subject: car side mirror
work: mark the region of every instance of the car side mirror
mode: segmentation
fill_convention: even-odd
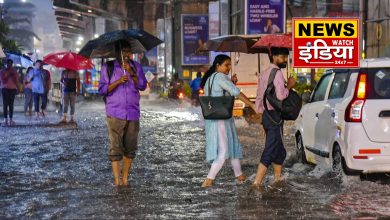
[[[305,103],[309,103],[310,101],[310,99],[311,93],[307,91],[305,92],[303,92],[301,98],[302,96],[302,101]]]

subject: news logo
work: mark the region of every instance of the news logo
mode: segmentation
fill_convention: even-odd
[[[360,31],[358,18],[295,18],[293,21],[293,68],[358,68],[359,66],[360,49],[359,44]]]

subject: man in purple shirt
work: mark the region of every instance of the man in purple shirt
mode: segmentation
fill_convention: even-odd
[[[139,128],[140,108],[139,102],[140,98],[139,91],[145,90],[147,85],[147,81],[141,66],[138,62],[126,60],[122,64],[120,56],[118,52],[118,58],[114,61],[110,61],[102,66],[101,77],[99,84],[99,94],[106,97],[106,110],[108,131],[110,142],[109,159],[112,163],[112,169],[114,177],[114,182],[115,186],[123,185],[127,185],[128,179],[128,174],[136,154],[138,139]],[[122,181],[119,180],[120,172],[120,162],[123,158],[122,177]]]
[[[261,73],[258,81],[258,85],[256,101],[257,112],[262,113],[262,122],[266,137],[265,143],[265,147],[262,154],[253,185],[254,189],[262,190],[261,184],[269,167],[272,163],[274,174],[274,183],[279,183],[281,180],[282,165],[286,157],[286,151],[283,144],[283,121],[281,117],[281,113],[275,110],[267,100],[263,100],[268,84],[269,77],[274,69],[276,70],[275,77],[273,82],[276,98],[282,101],[288,97],[289,89],[293,88],[296,82],[294,78],[289,78],[286,87],[285,84],[285,80],[281,69],[287,67],[289,51],[287,48],[279,48],[271,47],[271,54],[270,58],[271,62],[270,66]],[[267,106],[268,111],[265,109],[264,102]]]

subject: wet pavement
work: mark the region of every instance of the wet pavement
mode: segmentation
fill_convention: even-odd
[[[130,187],[115,188],[112,184],[111,166],[107,158],[108,140],[105,121],[104,104],[100,101],[85,101],[77,104],[76,125],[54,125],[61,119],[54,112],[50,112],[47,121],[33,121],[17,112],[15,118],[17,127],[0,127],[0,219],[12,218],[55,219],[203,219],[207,218],[222,219],[341,219],[347,218],[382,219],[390,218],[390,182],[384,175],[376,179],[363,180],[359,177],[344,177],[341,183],[337,179],[326,167],[305,165],[295,162],[293,136],[291,132],[292,124],[288,123],[285,128],[285,142],[288,154],[284,176],[287,180],[283,186],[276,188],[269,187],[273,177],[266,178],[267,191],[263,193],[250,191],[251,180],[238,186],[228,162],[217,177],[215,185],[208,189],[202,189],[200,185],[207,174],[209,166],[205,160],[205,137],[202,117],[199,108],[194,108],[185,103],[180,104],[161,100],[146,101],[142,103],[142,113],[139,149],[129,180]],[[244,151],[243,172],[253,179],[264,141],[259,134],[259,124],[249,124],[243,119],[237,119],[238,134]]]

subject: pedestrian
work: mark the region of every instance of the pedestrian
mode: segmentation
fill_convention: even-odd
[[[25,98],[24,108],[24,112],[26,116],[32,116],[33,94],[32,93],[32,84],[30,80],[29,82],[29,75],[32,74],[33,70],[33,67],[28,67],[28,68],[24,77],[23,81]]]
[[[197,77],[193,80],[192,80],[190,84],[191,90],[191,97],[192,105],[197,106],[199,103],[199,97],[200,85],[202,80],[202,76],[201,72],[197,72]]]
[[[239,142],[233,117],[225,120],[205,120],[206,146],[206,160],[211,163],[211,167],[206,179],[205,179],[201,187],[208,187],[213,185],[216,176],[222,167],[226,159],[230,158],[236,180],[242,182],[246,180],[246,176],[242,172],[240,162],[241,157],[242,159],[242,151]],[[231,95],[238,98],[253,109],[255,109],[255,105],[234,85],[228,75],[231,68],[231,57],[222,54],[217,56],[209,70],[205,74],[202,80],[201,85],[205,92],[206,97],[210,94],[209,87],[211,79],[213,79],[212,90],[211,92],[212,96],[223,96],[223,92],[224,90]]]
[[[51,88],[51,74],[49,70],[43,68],[43,63],[44,65],[43,61],[42,64],[40,68],[42,70],[45,72],[44,91],[44,93],[42,101],[42,111],[44,117],[46,114],[48,101],[48,94]]]
[[[277,99],[281,101],[288,97],[289,91],[296,83],[295,79],[289,77],[286,88],[285,81],[281,69],[287,67],[287,65],[289,50],[286,48],[271,47],[271,54],[270,58],[271,62],[270,66],[261,73],[258,82],[256,105],[257,111],[262,114],[262,123],[265,133],[265,146],[257,170],[256,177],[253,183],[254,189],[263,190],[261,185],[268,168],[272,163],[274,175],[274,183],[277,184],[281,182],[282,165],[286,157],[286,151],[283,144],[283,121],[281,117],[281,113],[277,111],[266,101],[267,107],[269,111],[265,111],[263,103],[264,94],[267,88],[269,77],[273,69],[277,70],[273,82]]]
[[[19,75],[15,69],[13,67],[13,61],[9,58],[6,63],[6,68],[3,68],[0,72],[0,76],[2,88],[3,104],[4,121],[2,125],[5,126],[11,125],[9,126],[15,125],[15,122],[13,120],[14,103],[15,97],[18,92],[19,84]]]
[[[110,141],[110,147],[108,155],[109,159],[112,163],[112,168],[115,186],[124,185],[128,185],[128,175],[138,147],[138,136],[140,124],[139,122],[140,116],[140,95],[139,91],[144,91],[147,85],[147,81],[141,65],[137,62],[130,60],[122,61],[120,48],[116,46],[116,51],[117,57],[115,61],[110,61],[103,65],[101,71],[101,76],[99,84],[99,93],[106,98],[106,109],[108,133]],[[122,179],[120,182],[120,161],[123,160],[122,169]]]
[[[173,76],[173,78],[170,83],[169,85],[168,98],[174,99],[178,99],[179,97],[179,93],[183,91],[184,80],[183,82],[183,80],[179,78],[179,74],[177,73],[176,72]]]
[[[44,84],[46,81],[46,77],[47,75],[45,71],[41,68],[42,64],[42,60],[37,60],[34,65],[34,68],[29,75],[29,81],[31,81],[32,85],[33,98],[34,102],[34,108],[36,115],[36,119],[39,119],[40,116],[44,117],[45,101],[44,95],[45,91]],[[41,101],[42,102],[41,109],[39,105]]]
[[[67,123],[67,119],[68,107],[70,104],[70,123],[74,123],[74,119],[75,107],[76,97],[80,95],[80,80],[79,73],[76,71],[69,69],[65,69],[61,74],[61,78],[60,82],[62,86],[63,90],[62,91],[63,95],[62,97],[63,113],[63,117],[60,123]]]

